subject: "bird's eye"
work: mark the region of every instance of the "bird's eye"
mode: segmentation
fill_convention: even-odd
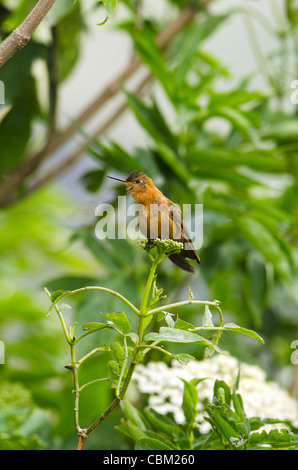
[[[138,179],[138,180],[135,181],[136,184],[140,184],[142,181]]]

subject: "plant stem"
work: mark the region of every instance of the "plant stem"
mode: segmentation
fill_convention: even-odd
[[[48,316],[51,310],[56,304],[58,302],[64,298],[72,295],[86,291],[93,290],[97,290],[101,291],[106,292],[115,296],[122,300],[125,304],[129,306],[137,315],[140,315],[140,311],[127,299],[116,291],[115,291],[111,289],[99,286],[87,286],[85,287],[76,289],[72,291],[68,291],[64,293],[60,296],[52,303],[48,312]]]
[[[79,383],[78,372],[78,368],[74,365],[73,370],[72,368],[74,387],[75,398],[74,403],[74,421],[75,427],[79,435],[80,435],[82,431],[79,424],[79,388],[80,390]],[[71,358],[72,364],[74,364],[76,360],[75,355],[75,347],[74,343],[70,343]]]
[[[78,368],[74,366],[73,375],[75,387],[75,424],[78,434],[77,450],[83,450],[88,436],[104,419],[106,419],[113,410],[124,397],[132,378],[134,370],[137,364],[140,353],[140,349],[136,347],[135,355],[130,364],[122,389],[121,384],[124,372],[126,361],[124,362],[120,375],[116,391],[116,396],[107,409],[86,429],[82,430],[79,425],[79,415],[78,411],[79,405],[79,393],[83,386],[80,390],[78,378]],[[93,289],[100,290],[113,294],[120,298],[136,313],[140,316],[138,328],[139,340],[140,344],[142,341],[144,330],[146,326],[147,318],[146,314],[148,301],[156,269],[161,260],[160,254],[159,253],[152,262],[152,264],[141,302],[140,311],[125,298],[116,292],[106,288],[97,287],[91,286],[74,290],[59,297],[56,301],[58,301],[71,294]],[[75,343],[71,344],[72,363],[75,364],[74,347]],[[85,359],[98,350],[94,350],[82,359]],[[126,358],[127,360],[127,346],[125,340]]]
[[[116,396],[119,396],[120,393],[120,389],[122,381],[123,376],[126,368],[128,356],[128,352],[126,336],[123,337],[123,338],[125,350],[125,356],[121,370],[116,391]]]
[[[66,327],[62,313],[57,305],[55,303],[54,307],[58,315],[62,328],[63,331],[67,342],[70,344],[70,338]],[[51,295],[47,288],[44,288],[44,290],[51,301]]]
[[[157,254],[155,258],[153,259],[151,268],[147,282],[145,288],[140,308],[140,318],[138,327],[139,345],[142,343],[143,339],[144,331],[148,323],[147,322],[147,308],[148,300],[152,285],[157,267],[161,260],[160,258],[161,258],[160,254]]]
[[[153,315],[161,311],[179,307],[187,305],[207,305],[216,308],[219,314],[220,320],[220,326],[224,325],[223,324],[223,318],[221,310],[219,307],[218,303],[215,301],[206,301],[192,300],[190,299],[188,300],[165,305],[148,311],[146,315]]]

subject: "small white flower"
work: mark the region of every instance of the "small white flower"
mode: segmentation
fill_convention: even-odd
[[[214,383],[216,379],[223,380],[232,388],[237,377],[239,366],[237,359],[233,357],[219,355],[203,361],[192,361],[186,365],[173,362],[171,368],[162,362],[151,362],[147,366],[141,365],[137,366],[134,377],[139,392],[149,394],[149,405],[158,412],[162,414],[172,413],[177,423],[183,423],[185,419],[181,408],[183,392],[183,379],[188,381],[194,378],[207,378],[197,385],[199,398],[197,420],[201,433],[210,431],[210,426],[204,419],[203,409],[206,403],[212,401]],[[240,368],[240,375],[239,392],[242,397],[247,418],[255,417],[294,421],[298,420],[298,403],[284,390],[276,383],[267,381],[265,371],[257,366],[241,363]]]

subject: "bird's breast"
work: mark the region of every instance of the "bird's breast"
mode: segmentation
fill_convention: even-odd
[[[150,203],[152,204],[148,205],[141,205],[139,211],[138,220],[140,231],[144,235],[150,240],[158,238],[163,239],[168,239],[181,240],[181,225],[178,223],[173,223],[173,217],[171,213],[167,204]]]

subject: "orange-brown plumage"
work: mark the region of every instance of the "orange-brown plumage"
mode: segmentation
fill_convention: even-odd
[[[169,256],[171,261],[185,271],[193,273],[194,269],[185,258],[194,259],[199,265],[200,259],[195,250],[188,232],[181,215],[180,209],[170,200],[164,196],[160,190],[158,190],[151,179],[142,172],[136,171],[132,171],[128,176],[126,180],[122,180],[130,194],[134,197],[135,201],[141,205],[138,220],[141,232],[150,240],[157,238],[170,239],[184,244],[184,248],[180,253]]]

